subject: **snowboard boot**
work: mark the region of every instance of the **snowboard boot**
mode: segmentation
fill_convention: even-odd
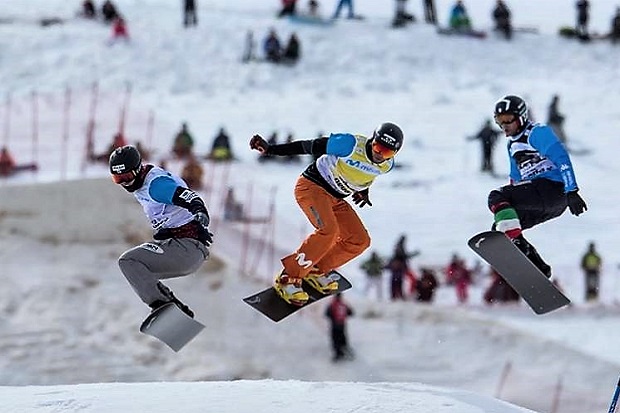
[[[310,272],[304,279],[306,282],[316,290],[323,294],[330,294],[334,292],[338,289],[338,282],[330,277],[331,272],[326,274],[319,271],[319,269],[315,266],[313,266]]]
[[[162,284],[158,282],[157,286],[160,291],[163,295],[167,297],[167,300],[157,300],[149,305],[153,310],[160,307],[165,304],[170,302],[174,303],[177,307],[191,318],[194,318],[194,312],[186,305],[179,300],[172,292],[172,291]]]
[[[282,269],[281,273],[276,276],[273,286],[280,297],[285,301],[290,304],[301,306],[305,304],[309,299],[309,295],[301,288],[302,284],[302,279],[290,277]]]
[[[551,271],[551,267],[546,263],[542,259],[535,248],[521,235],[520,236],[512,240],[513,244],[543,273],[546,277],[550,279],[552,275]]]

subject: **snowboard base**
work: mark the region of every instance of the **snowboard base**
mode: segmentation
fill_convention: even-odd
[[[257,293],[244,298],[243,301],[275,322],[278,322],[301,309],[318,301],[324,298],[350,289],[352,285],[347,279],[336,271],[331,271],[330,276],[338,282],[338,288],[335,292],[326,295],[319,292],[304,281],[301,287],[309,294],[309,299],[305,304],[301,306],[290,304],[283,300],[273,287],[269,287]]]
[[[496,231],[487,231],[476,235],[468,241],[468,246],[495,269],[502,277],[526,302],[536,314],[545,314],[567,305],[571,302],[510,240],[504,233]]]
[[[173,303],[168,303],[153,311],[144,321],[140,327],[140,331],[161,341],[177,353],[180,350],[203,330],[205,326],[189,316],[182,311]]]

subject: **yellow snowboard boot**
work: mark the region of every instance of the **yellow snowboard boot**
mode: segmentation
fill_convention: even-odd
[[[302,279],[290,277],[282,269],[281,273],[276,276],[273,287],[283,300],[290,304],[302,306],[309,300],[309,296],[301,287],[302,283]]]
[[[319,270],[315,265],[311,270],[309,274],[305,277],[305,281],[309,284],[315,289],[323,294],[330,294],[334,292],[338,289],[338,283],[335,279],[331,278],[331,272],[326,274],[319,271]]]

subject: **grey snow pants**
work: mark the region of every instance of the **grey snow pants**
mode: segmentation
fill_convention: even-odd
[[[199,241],[191,238],[172,238],[164,240],[156,240],[139,245],[128,250],[119,257],[118,263],[121,270],[131,286],[144,303],[149,305],[157,300],[166,301],[170,299],[158,288],[159,280],[185,276],[197,271],[210,254],[206,246]]]

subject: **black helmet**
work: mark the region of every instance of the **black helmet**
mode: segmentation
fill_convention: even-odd
[[[127,145],[115,149],[111,154],[109,160],[109,166],[114,182],[119,183],[124,183],[133,181],[140,171],[142,165],[140,153],[135,146]]]
[[[496,117],[501,114],[511,114],[515,116],[519,120],[520,126],[524,126],[528,120],[528,110],[527,106],[525,102],[521,97],[514,95],[507,95],[500,100],[495,103],[494,116]]]
[[[402,146],[404,138],[404,135],[400,127],[393,123],[389,122],[385,122],[378,126],[375,130],[373,134],[373,140],[379,144],[384,147],[398,152]]]

